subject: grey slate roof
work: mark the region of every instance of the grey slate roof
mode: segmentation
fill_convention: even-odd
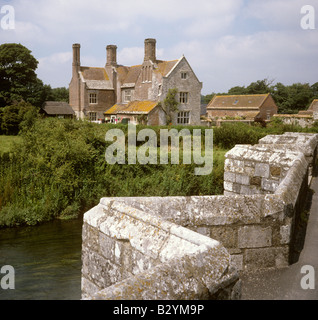
[[[71,108],[67,102],[59,101],[47,101],[43,104],[42,108],[45,112],[46,114],[51,115],[75,115],[75,113],[72,108]]]

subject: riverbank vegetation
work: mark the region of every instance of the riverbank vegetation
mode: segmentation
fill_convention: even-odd
[[[57,119],[37,119],[31,127],[24,127],[13,144],[12,137],[1,137],[0,159],[0,227],[26,224],[32,225],[56,218],[65,219],[74,218],[97,203],[101,197],[148,196],[155,196],[221,194],[223,190],[223,168],[225,149],[215,148],[215,152],[213,174],[206,176],[198,176],[194,175],[195,164],[184,165],[181,160],[179,165],[144,165],[137,163],[133,165],[107,164],[105,158],[105,150],[111,143],[105,141],[105,134],[113,125],[101,125],[80,121]],[[116,129],[120,129],[127,135],[127,125],[116,125]],[[153,128],[159,135],[160,127]],[[136,130],[143,129],[139,125]]]
[[[67,120],[51,118],[23,122],[19,136],[0,136],[0,227],[14,226],[26,224],[32,225],[57,218],[62,219],[70,219],[76,217],[96,204],[101,197],[160,196],[182,196],[223,194],[223,173],[225,153],[236,144],[256,144],[260,138],[268,134],[280,134],[287,131],[305,131],[301,128],[274,122],[266,128],[238,123],[225,125],[219,128],[214,128],[214,157],[212,174],[203,176],[195,176],[194,171],[196,164],[185,165],[180,158],[180,164],[157,165],[127,164],[107,164],[105,158],[105,152],[108,146],[114,142],[105,142],[105,134],[110,129],[116,128],[122,130],[127,138],[128,132],[127,125],[96,124],[85,121]],[[202,137],[202,150],[204,150],[204,131],[207,127],[187,127],[191,132],[194,128],[201,129]],[[169,127],[151,127],[160,137],[160,129]],[[145,127],[137,126],[137,132]],[[318,132],[318,127],[309,130]],[[180,154],[182,157],[182,138]],[[175,126],[178,131],[183,128]]]

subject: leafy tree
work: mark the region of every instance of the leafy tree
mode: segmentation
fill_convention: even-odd
[[[169,89],[166,97],[163,102],[163,104],[159,103],[159,104],[166,115],[166,123],[169,124],[172,122],[172,117],[174,112],[175,113],[178,109],[179,103],[176,99],[176,96],[178,92],[178,89],[174,88],[173,89]]]
[[[281,83],[277,83],[276,85],[271,88],[272,95],[279,109],[279,113],[297,113],[301,110],[305,110],[310,104],[314,97],[314,91],[312,87],[307,83],[303,84],[299,83],[295,83],[289,86],[285,86]]]
[[[317,82],[311,86],[312,93],[313,95],[313,99],[318,99],[318,82]]]
[[[236,86],[228,90],[228,94],[231,95],[242,95],[246,94],[246,90],[245,86]]]
[[[288,88],[280,82],[271,88],[271,93],[278,107],[279,111],[279,113],[283,113],[284,110],[286,114],[287,109],[288,111],[289,109],[289,108],[286,103],[287,102],[289,93],[288,92]]]
[[[203,94],[201,97],[201,103],[204,104],[208,104],[213,98],[216,94],[214,93],[209,94],[204,96]]]
[[[62,101],[69,102],[69,89],[64,87],[60,87],[56,88],[51,89],[51,90],[47,98],[47,100],[54,101]]]
[[[19,132],[21,127],[30,128],[34,122],[38,114],[38,109],[33,106],[29,103],[23,101],[19,101],[21,102],[16,102],[9,106],[2,108],[1,113],[1,131],[7,135],[17,135]]]
[[[270,92],[271,90],[271,86],[273,82],[273,80],[263,79],[264,80],[259,80],[255,82],[252,82],[246,89],[246,94],[265,94]]]
[[[38,61],[33,57],[30,50],[20,44],[11,43],[8,43],[0,45],[0,108],[10,104],[11,104],[15,101],[19,101],[23,100],[28,101],[33,98],[35,92],[41,91],[41,84],[37,77],[35,71],[38,65]]]

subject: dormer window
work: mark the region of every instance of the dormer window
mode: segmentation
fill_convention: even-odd
[[[125,90],[124,93],[124,102],[131,102],[131,90],[129,89],[127,90]]]

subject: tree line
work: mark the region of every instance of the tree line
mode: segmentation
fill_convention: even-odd
[[[31,121],[32,116],[36,114],[45,101],[64,101],[68,102],[69,96],[68,88],[63,87],[59,88],[53,88],[49,85],[45,84],[38,77],[36,73],[38,62],[32,54],[30,50],[21,44],[11,43],[0,44],[0,134],[16,134],[19,130],[19,126],[22,121]],[[285,85],[281,83],[274,84],[274,80],[263,79],[252,83],[247,86],[236,86],[229,89],[227,93],[217,93],[224,95],[264,94],[271,93],[278,107],[278,112],[287,114],[296,113],[300,110],[305,110],[309,106],[313,99],[318,98],[318,82],[312,85],[308,83],[297,83],[290,85]],[[201,100],[203,104],[208,104],[216,93],[213,93],[203,96]]]
[[[318,99],[318,82],[312,85],[308,83],[295,83],[291,85],[285,85],[279,82],[275,84],[273,80],[263,79],[252,83],[247,86],[236,86],[229,89],[227,93],[213,93],[203,96],[202,97],[202,104],[208,104],[215,95],[235,95],[258,94],[265,94],[270,93],[278,107],[278,113],[283,114],[294,114],[301,110],[306,110],[314,99]]]

